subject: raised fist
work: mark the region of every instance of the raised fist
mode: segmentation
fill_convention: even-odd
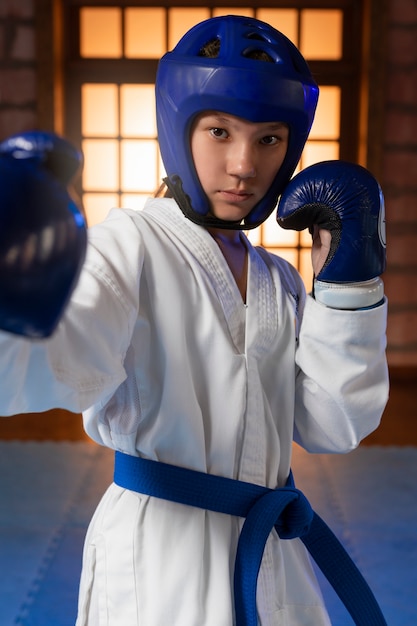
[[[383,297],[383,285],[379,277],[385,269],[386,257],[384,200],[379,184],[368,170],[356,164],[340,161],[327,161],[307,167],[291,180],[281,197],[277,214],[277,221],[284,228],[298,230],[308,228],[313,236],[313,259],[319,267],[315,272],[315,293],[318,300],[337,308],[360,308],[377,304]],[[316,262],[321,256],[321,263]]]
[[[0,329],[31,338],[43,338],[53,334],[77,281],[85,256],[87,239],[85,222],[81,212],[68,191],[68,186],[82,165],[82,157],[79,151],[64,139],[52,133],[32,131],[13,136],[0,144]]]

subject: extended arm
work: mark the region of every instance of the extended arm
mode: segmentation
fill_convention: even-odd
[[[138,301],[138,275],[142,262],[140,240],[131,219],[121,212],[115,213],[114,217],[87,234],[84,219],[67,188],[80,165],[81,157],[76,149],[63,139],[53,134],[34,132],[13,137],[0,145],[0,287],[0,415],[43,411],[57,406],[77,412],[84,410],[99,399],[104,401],[125,378],[123,362],[137,313]]]

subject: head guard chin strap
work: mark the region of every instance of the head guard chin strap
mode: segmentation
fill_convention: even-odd
[[[295,46],[282,34],[267,24],[255,19],[236,16],[215,17],[196,25],[182,38],[174,49],[163,56],[159,63],[156,84],[156,106],[159,146],[167,175],[165,182],[186,216],[197,224],[230,229],[251,229],[262,223],[276,207],[278,198],[290,179],[300,158],[312,124],[318,97],[318,88],[303,57]],[[210,204],[197,176],[190,148],[190,132],[195,117],[205,111],[217,111],[243,118],[255,123],[270,122],[283,122],[289,126],[289,138],[287,152],[281,167],[266,194],[242,222],[231,222],[219,219],[210,214]],[[214,57],[206,56],[205,47],[216,42]]]
[[[184,191],[181,179],[178,175],[172,175],[174,176],[164,178],[163,181],[167,186],[173,197],[177,202],[185,216],[196,224],[207,227],[227,229],[230,230],[254,228],[255,226],[249,227],[244,224],[243,220],[238,222],[225,220],[218,218],[209,213],[204,215],[195,211],[192,207],[190,198]]]

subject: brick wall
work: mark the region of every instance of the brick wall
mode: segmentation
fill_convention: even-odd
[[[391,365],[417,367],[417,124],[417,4],[417,0],[387,0],[388,14],[388,60],[386,69],[385,114],[381,181],[386,197],[388,248],[388,268],[384,277],[389,303],[388,340],[388,357]],[[37,127],[39,107],[37,101],[37,67],[35,33],[35,0],[0,0],[0,139],[19,131]]]
[[[388,268],[384,278],[389,301],[388,352],[390,364],[417,366],[417,44],[417,0],[389,0],[386,81],[385,123],[382,160],[383,166],[382,182],[386,199]]]
[[[37,118],[36,87],[37,78],[36,71],[36,56],[34,6],[35,0],[0,0],[0,135],[1,139],[15,132],[30,129],[36,126]]]

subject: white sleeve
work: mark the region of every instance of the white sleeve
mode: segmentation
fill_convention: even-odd
[[[120,211],[90,231],[87,256],[79,281],[63,318],[53,336],[47,339],[33,341],[0,331],[0,415],[10,415],[27,412],[38,412],[53,408],[63,408],[76,412],[81,412],[97,402],[106,401],[125,378],[123,363],[137,315],[138,305],[138,283],[142,260],[137,229],[129,218]]]
[[[299,369],[296,382],[295,441],[311,452],[347,452],[355,448],[363,438],[378,427],[388,396],[388,371],[385,353],[386,339],[387,301],[375,308],[361,311],[347,311],[331,309],[317,302],[309,295],[305,306],[296,358]]]

